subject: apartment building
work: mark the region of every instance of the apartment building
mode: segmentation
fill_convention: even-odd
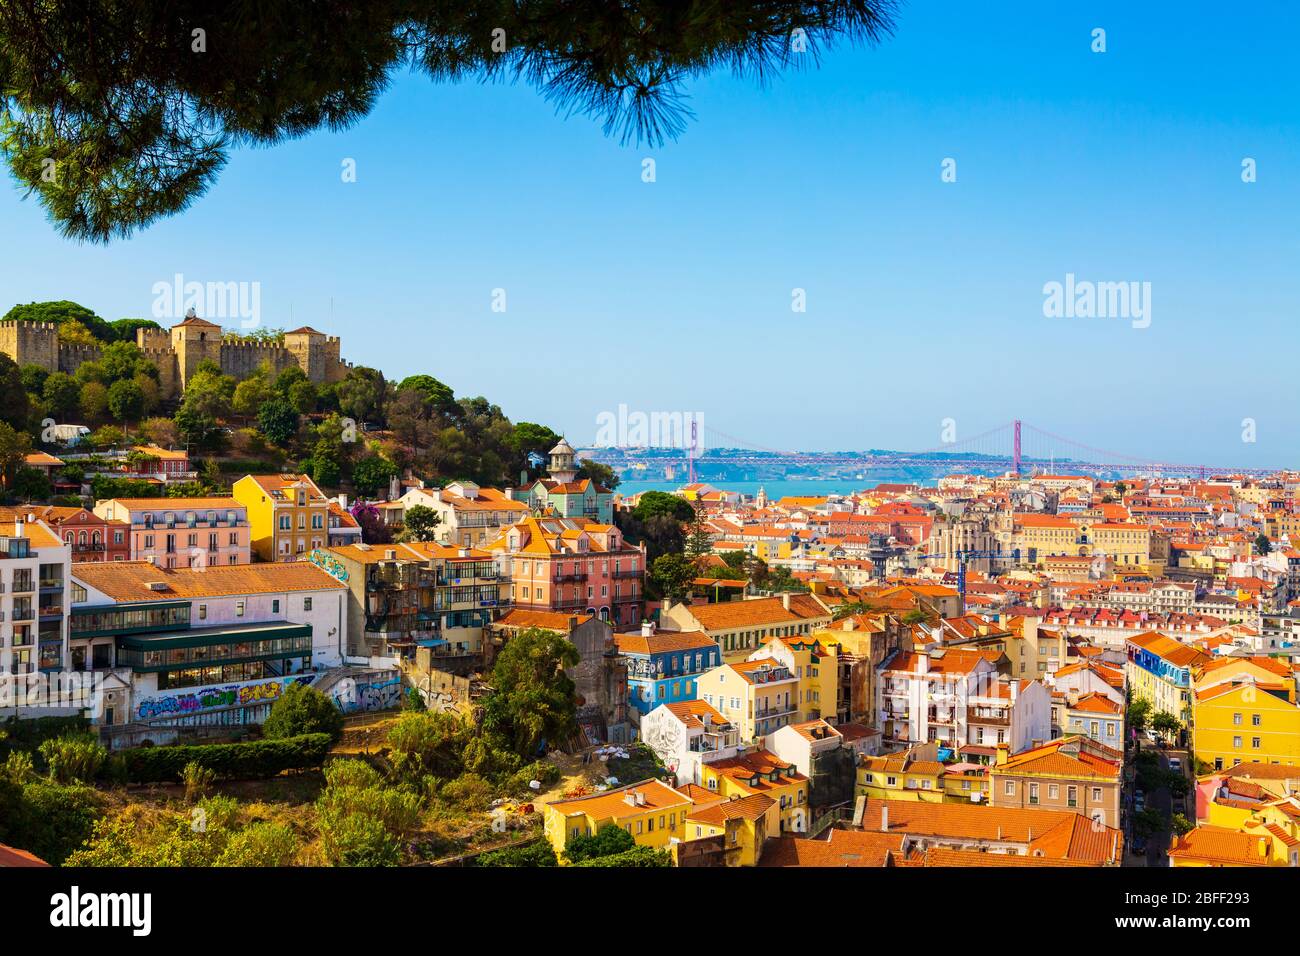
[[[1073,812],[1110,828],[1119,828],[1122,784],[1123,753],[1104,746],[1088,737],[1069,736],[1017,753],[1008,746],[999,747],[995,763],[990,769],[990,805],[996,808],[1037,808]]]
[[[771,637],[806,637],[831,623],[831,612],[813,594],[794,594],[787,592],[779,596],[699,605],[673,604],[660,613],[661,628],[685,631],[703,631],[718,644],[725,660],[743,660],[766,643]]]
[[[323,670],[341,665],[347,647],[346,587],[323,571],[307,563],[235,565],[169,569],[144,561],[77,564],[71,571],[70,656],[73,670],[98,672],[123,682],[125,696],[111,701],[98,719],[103,725],[160,720],[188,723],[236,724],[263,720],[275,698],[292,682],[312,683]]]
[[[640,737],[660,759],[679,784],[702,784],[701,767],[710,762],[736,756],[740,749],[740,735],[737,725],[728,720],[714,707],[703,700],[695,699],[660,705],[641,718]]]
[[[189,498],[117,498],[96,502],[94,514],[106,522],[113,522],[113,532],[125,532],[127,558],[118,560],[149,561],[163,568],[178,568],[239,565],[251,563],[250,536],[251,531],[246,507],[232,497],[213,496]]]
[[[505,529],[487,548],[497,556],[503,572],[511,579],[511,601],[516,608],[565,612],[585,611],[611,623],[617,629],[639,628],[643,618],[644,580],[646,561],[644,549],[628,545],[616,526],[564,518],[528,516]]]
[[[509,600],[494,557],[482,550],[456,548],[436,543],[409,542],[404,544],[372,545],[363,543],[313,550],[306,558],[347,588],[349,654],[359,656],[412,656],[417,646],[427,648],[434,656],[465,657],[483,653],[483,630]]]
[[[329,501],[308,475],[249,475],[241,478],[232,486],[234,500],[246,508],[249,522],[251,550],[261,562],[300,562],[312,551],[326,546],[329,532],[328,527]]]
[[[70,549],[73,562],[130,560],[129,522],[107,519],[86,508],[47,505],[25,506],[23,511],[33,514],[48,525]]]
[[[65,670],[68,661],[67,588],[71,563],[71,550],[47,524],[32,513],[14,509],[0,509],[0,675],[25,675]]]
[[[484,547],[499,537],[506,528],[528,515],[529,509],[527,502],[515,499],[513,491],[481,487],[473,482],[463,480],[450,483],[441,489],[410,487],[397,501],[404,515],[406,509],[418,505],[430,508],[438,514],[439,522],[435,529],[436,541],[463,547]]]
[[[695,700],[697,693],[696,683],[699,676],[721,664],[721,655],[715,642],[702,632],[658,631],[652,623],[646,622],[638,631],[614,634],[619,652],[625,660],[628,673],[629,701],[635,719],[642,719],[661,705]]]
[[[1126,644],[1127,661],[1125,668],[1126,683],[1132,697],[1150,701],[1154,713],[1166,712],[1174,716],[1187,728],[1192,718],[1192,676],[1194,669],[1210,660],[1210,655],[1159,632],[1153,631],[1131,637]]]
[[[766,659],[723,664],[701,675],[698,680],[698,697],[717,710],[728,722],[737,725],[742,743],[761,742],[766,735],[801,719],[798,707],[798,678],[783,664],[774,660]]]
[[[687,814],[693,805],[690,798],[661,781],[650,779],[590,795],[557,800],[545,805],[543,811],[543,833],[558,854],[562,854],[570,841],[579,836],[594,836],[605,824],[619,826],[632,836],[637,845],[660,849],[667,848],[673,840],[684,839]]]

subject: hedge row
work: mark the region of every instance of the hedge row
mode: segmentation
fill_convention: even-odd
[[[128,781],[137,783],[180,782],[185,765],[195,762],[214,773],[217,779],[254,779],[274,776],[285,770],[314,768],[322,764],[332,744],[329,734],[317,733],[282,739],[227,744],[171,746],[132,749],[123,753]]]

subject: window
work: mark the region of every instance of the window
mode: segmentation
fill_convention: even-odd
[[[280,607],[280,603],[279,599],[272,599],[272,613],[279,613]]]
[[[245,608],[245,602],[241,600],[236,602],[235,609],[236,616],[240,617],[244,616]]]
[[[1035,783],[1029,783],[1029,804],[1039,804],[1039,784]]]
[[[198,618],[201,620],[205,620],[207,616],[207,604],[200,604],[198,607]]]
[[[1234,726],[1240,726],[1242,723],[1242,713],[1234,713],[1232,720]]]
[[[1233,736],[1233,745],[1234,749],[1240,749],[1242,746],[1242,737],[1238,736]]]
[[[303,606],[305,611],[311,611],[312,607],[313,599],[310,597],[305,597]]]
[[[1260,749],[1261,745],[1261,737],[1252,737],[1252,749]]]
[[[1261,726],[1262,715],[1257,713],[1252,715],[1252,726],[1258,727]]]
[[[1006,780],[1004,786],[1004,791],[1005,795],[1012,796],[1015,794],[1015,781],[1011,780]]]

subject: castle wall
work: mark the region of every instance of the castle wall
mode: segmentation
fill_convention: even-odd
[[[77,343],[64,343],[60,342],[57,347],[58,353],[58,370],[70,375],[75,373],[79,366],[88,362],[96,362],[102,357],[102,350],[100,346]]]
[[[220,363],[223,373],[233,376],[240,380],[250,377],[263,362],[268,362],[276,374],[298,363],[295,356],[285,348],[272,344],[245,342],[223,344],[220,353]]]
[[[256,342],[223,342],[219,329],[196,329],[177,326],[170,330],[136,329],[136,343],[144,355],[157,366],[162,396],[166,399],[178,399],[199,363],[206,359],[216,362],[224,373],[242,379],[252,376],[263,362],[268,362],[276,374],[294,366],[301,368],[311,381],[319,385],[344,379],[352,365],[341,360],[341,342],[338,337],[315,334],[286,335],[284,345]],[[73,374],[80,365],[101,359],[101,346],[59,342],[57,326],[52,323],[0,322],[0,350],[20,365],[34,364],[50,372],[57,371]]]
[[[59,370],[59,350],[56,324],[35,322],[12,321],[0,322],[0,350],[11,357],[19,366],[33,364],[51,372]]]

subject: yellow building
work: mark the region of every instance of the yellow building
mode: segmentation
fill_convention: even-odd
[[[727,759],[703,764],[700,771],[703,787],[725,798],[748,797],[758,794],[766,795],[777,803],[781,830],[805,832],[812,822],[808,810],[809,780],[792,764],[786,764],[768,751],[758,750]]]
[[[1151,631],[1129,638],[1126,645],[1127,659],[1125,666],[1126,683],[1132,699],[1144,699],[1152,705],[1153,713],[1166,712],[1177,718],[1186,727],[1192,719],[1192,671],[1210,661],[1210,655],[1159,632]]]
[[[765,645],[750,657],[750,661],[771,659],[785,665],[795,676],[798,685],[796,722],[821,718],[836,719],[839,705],[838,643],[833,640],[823,642],[816,638],[771,637]]]
[[[328,500],[308,475],[247,475],[233,484],[232,493],[235,500],[246,507],[251,531],[251,549],[260,561],[281,562],[304,560],[309,552],[328,545]]]
[[[661,781],[650,779],[593,795],[557,800],[544,806],[544,834],[558,855],[562,855],[569,842],[577,836],[594,836],[607,823],[619,826],[631,834],[637,845],[661,849],[666,848],[672,840],[684,838],[687,816],[693,802],[685,795]]]
[[[1285,690],[1251,680],[1225,682],[1194,690],[1192,744],[1196,759],[1220,770],[1243,763],[1258,763],[1300,765],[1300,707],[1287,698]]]
[[[1267,825],[1251,820],[1238,830],[1211,825],[1198,826],[1182,836],[1174,836],[1168,854],[1171,867],[1223,867],[1300,866],[1300,843],[1294,834],[1276,825]]]
[[[1101,553],[1112,559],[1117,571],[1139,567],[1145,568],[1151,564],[1151,528],[1145,525],[1123,522],[1105,522],[1081,526],[1080,532],[1091,544],[1090,554],[1094,555]]]
[[[769,836],[778,836],[781,829],[779,806],[776,800],[765,794],[753,794],[746,797],[719,800],[697,806],[687,813],[685,841],[689,841],[722,836],[726,866],[756,866],[761,858],[763,846]]]
[[[967,803],[988,801],[989,778],[987,768],[968,763],[944,764],[937,759],[938,744],[931,743],[914,746],[906,751],[884,756],[864,756],[858,766],[855,793],[873,800],[883,799],[932,803],[955,802]]]
[[[698,678],[696,696],[720,712],[726,720],[738,728],[740,742],[761,741],[767,735],[790,723],[797,722],[799,681],[792,671],[780,661],[769,658],[732,664],[723,664],[704,673]]]

